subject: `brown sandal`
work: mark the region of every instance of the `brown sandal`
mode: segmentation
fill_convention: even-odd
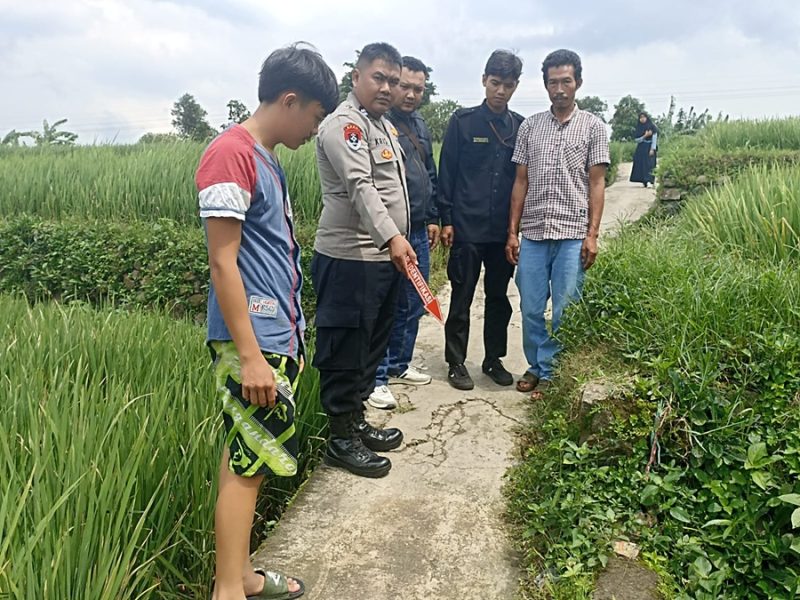
[[[526,371],[522,377],[516,382],[516,387],[517,391],[524,393],[530,393],[535,389],[539,382],[539,378],[534,374],[528,371]]]
[[[540,380],[535,388],[531,393],[530,398],[531,401],[536,402],[541,401],[545,396],[551,384],[551,380]]]

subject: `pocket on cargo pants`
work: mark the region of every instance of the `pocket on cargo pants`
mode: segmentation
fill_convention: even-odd
[[[366,361],[366,349],[363,337],[365,332],[361,326],[361,310],[357,307],[343,306],[318,307],[315,317],[316,335],[316,348],[312,364],[319,370],[358,370],[363,369]]]

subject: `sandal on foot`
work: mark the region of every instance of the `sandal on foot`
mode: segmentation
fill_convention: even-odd
[[[280,573],[256,569],[255,572],[264,578],[264,586],[260,594],[247,596],[247,600],[291,600],[298,598],[304,594],[305,588],[302,581],[294,577],[291,578],[298,584],[299,589],[293,592],[289,591],[288,582],[286,576]]]
[[[517,380],[516,385],[516,390],[525,393],[529,393],[533,391],[536,387],[539,382],[539,378],[534,374],[528,371],[526,371],[521,378]]]
[[[540,380],[535,388],[531,393],[530,400],[536,402],[541,401],[545,396],[551,384],[551,380]]]

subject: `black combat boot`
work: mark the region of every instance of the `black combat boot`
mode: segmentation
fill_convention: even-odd
[[[374,427],[366,421],[363,410],[356,414],[356,428],[364,445],[370,450],[377,452],[385,452],[399,447],[403,440],[403,433],[397,428],[379,429]]]
[[[358,412],[329,417],[330,429],[330,438],[323,459],[327,465],[343,468],[354,474],[365,477],[378,478],[387,475],[391,468],[391,463],[389,459],[377,455],[365,446],[357,426],[357,416],[362,413]]]

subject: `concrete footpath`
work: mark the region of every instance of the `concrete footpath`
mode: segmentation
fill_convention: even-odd
[[[413,363],[434,378],[428,386],[391,385],[391,389],[402,405],[391,413],[370,408],[366,417],[372,422],[402,429],[406,442],[397,450],[386,454],[392,461],[393,469],[385,479],[365,479],[322,465],[315,472],[269,538],[253,557],[256,564],[303,578],[308,600],[417,600],[433,598],[452,600],[514,599],[518,584],[518,563],[503,523],[504,499],[502,492],[506,470],[514,463],[515,430],[524,423],[526,396],[509,387],[496,386],[479,368],[482,360],[483,294],[480,285],[474,301],[467,366],[476,384],[471,392],[456,391],[447,384],[447,366],[443,358],[444,328],[430,317],[423,317]],[[618,182],[607,190],[604,231],[620,219],[639,218],[654,200],[654,191],[627,182],[631,164],[621,164]],[[522,351],[518,291],[512,281],[508,290],[514,311],[510,325],[508,355],[503,363],[517,377],[527,368]],[[446,313],[449,302],[449,286],[438,295]]]

